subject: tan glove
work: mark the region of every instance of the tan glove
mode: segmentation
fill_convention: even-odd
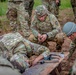
[[[67,36],[65,34],[61,32],[62,33],[58,33],[55,38],[54,41],[58,43],[56,44],[60,44],[64,43],[64,38]]]

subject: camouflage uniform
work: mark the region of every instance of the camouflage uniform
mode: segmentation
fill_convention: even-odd
[[[28,37],[30,34],[29,30],[29,26],[31,19],[32,10],[34,2],[33,0],[8,0],[8,9],[7,16],[9,16],[8,18],[10,21],[10,25],[16,25],[15,30],[18,25],[18,23],[21,25],[19,26],[21,30],[21,31],[25,37]],[[14,20],[10,20],[11,17],[10,16],[10,15],[13,16],[13,14],[12,12],[11,14],[9,13],[11,8],[11,10],[16,9],[14,10],[18,12],[13,13],[16,14],[18,15],[14,18],[17,18]],[[17,32],[19,30],[18,28]]]
[[[26,62],[26,60],[28,60],[30,56],[34,55],[33,54],[37,55],[41,55],[40,54],[44,56],[44,57],[48,55],[49,53],[49,49],[43,46],[36,44],[32,43],[29,41],[25,39],[17,32],[15,33],[10,33],[3,35],[3,37],[0,41],[1,46],[0,47],[1,50],[0,55],[6,58],[10,61],[11,61],[11,62],[14,66],[15,68],[19,69],[21,73],[25,71],[25,69],[29,67],[29,63]]]
[[[69,57],[71,57],[74,52],[76,48],[76,39],[71,42],[69,52],[70,52]]]
[[[58,17],[59,12],[60,0],[59,1],[58,5],[57,3],[56,5],[56,0],[42,0],[42,4],[46,6],[49,12],[53,14],[57,17]]]
[[[24,3],[25,9],[28,11],[30,18],[32,14],[33,4],[34,6],[34,0],[26,0],[24,1],[25,5]]]
[[[69,60],[71,64],[70,67],[72,67],[69,72],[69,74],[70,75],[70,74],[73,75],[76,73],[73,74],[71,73],[76,72],[75,70],[76,70],[75,66],[76,64],[76,60],[75,62],[76,58],[74,56],[73,59],[70,60],[70,59],[75,51],[76,49],[76,37],[75,40],[72,41],[70,45],[69,53],[69,57],[68,60]]]
[[[47,37],[47,40],[45,42],[41,43],[42,44],[44,45],[47,46],[48,44],[47,44],[48,41],[54,41],[56,35],[60,32],[61,32],[61,28],[59,23],[58,20],[56,18],[53,14],[50,14],[45,9],[44,12],[43,11],[42,8],[41,9],[40,8],[38,9],[42,15],[42,12],[43,12],[43,15],[44,13],[47,13],[47,17],[46,18],[45,21],[42,22],[42,21],[41,21],[37,18],[37,15],[34,15],[34,18],[31,24],[31,29],[34,36],[31,36],[29,38],[29,40],[36,43],[38,43],[38,34],[40,33],[42,35],[42,34],[47,34],[48,37]],[[39,6],[40,7],[40,6]],[[39,44],[40,44],[40,43]]]
[[[75,18],[75,22],[76,20],[76,0],[71,0],[71,3],[73,10]]]
[[[71,41],[69,51],[69,56],[68,61],[69,59],[70,64],[67,65],[70,66],[69,75],[74,75],[76,71],[75,65],[76,67],[76,62],[75,60],[74,64],[73,64],[73,60],[74,61],[76,57],[73,56],[72,60],[70,57],[72,57],[72,56],[76,49],[76,24],[73,22],[68,22],[66,23],[65,23],[62,29],[62,30]],[[73,66],[74,67],[71,66],[73,65]],[[72,69],[70,68],[72,67]],[[70,61],[70,59],[71,59],[71,60]]]

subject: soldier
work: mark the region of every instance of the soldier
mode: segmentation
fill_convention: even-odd
[[[75,19],[74,19],[76,23],[76,0],[71,0],[71,4],[73,9]]]
[[[32,43],[29,41],[25,39],[17,32],[13,33],[10,33],[3,35],[1,40],[0,41],[0,50],[1,48],[0,52],[0,56],[2,56],[10,61],[14,66],[14,68],[18,69],[22,74],[25,70],[27,68],[31,66],[30,63],[30,62],[32,62],[32,66],[33,65],[37,64],[37,62],[48,55],[49,55],[50,52],[49,49],[43,46],[36,44]],[[34,61],[30,61],[30,58],[29,60],[30,56],[34,55],[34,54],[38,56],[33,60]]]
[[[70,52],[69,57],[70,58],[74,52],[76,47],[76,24],[72,22],[67,22],[63,27],[63,31],[69,38],[70,39],[72,40],[69,51]],[[68,26],[69,26],[69,27],[68,28]]]
[[[60,0],[42,0],[42,4],[46,6],[49,12],[53,14],[58,18],[59,12]]]
[[[34,0],[8,0],[8,12],[7,12],[7,16],[10,22],[11,27],[12,25],[16,25],[15,29],[18,31],[19,29],[18,28],[20,28],[21,29],[21,31],[25,37],[28,37],[30,35],[30,32],[29,32],[29,25],[30,25],[30,21],[31,21],[32,8],[33,8]],[[12,19],[12,17],[15,19]],[[11,17],[11,16],[13,16]],[[10,18],[11,18],[11,19]],[[20,25],[19,24],[20,24]],[[19,25],[19,26],[18,25]],[[16,29],[17,28],[17,29]]]
[[[70,45],[69,52],[69,58],[68,58],[69,60],[74,52],[75,52],[76,48],[76,24],[72,22],[67,22],[63,27],[63,29],[62,29],[65,34],[69,37],[69,39],[73,40],[72,41]],[[73,72],[71,69],[72,73],[76,71],[76,69],[74,68],[76,65],[75,66],[76,62],[76,60],[73,66]],[[73,57],[73,59],[74,59],[74,58]],[[73,60],[72,59],[72,61],[73,61]]]
[[[47,43],[48,41],[55,41],[56,43],[55,38],[57,34],[61,32],[61,28],[60,25],[57,19],[56,18],[53,14],[49,14],[47,9],[47,10],[44,5],[40,5],[40,6],[38,6],[35,11],[35,15],[34,15],[34,18],[31,24],[31,30],[32,30],[33,35],[30,36],[29,39],[31,41],[36,43],[38,43],[46,46],[48,46],[48,43]],[[57,51],[60,48],[61,49],[61,46],[59,46],[59,43],[57,42]],[[63,43],[63,41],[61,43]],[[59,37],[57,36],[57,37]],[[61,44],[60,45],[61,45]]]

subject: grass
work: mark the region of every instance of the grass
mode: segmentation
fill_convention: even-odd
[[[7,10],[7,2],[0,2],[0,16],[5,15]]]
[[[0,2],[0,16],[5,15],[7,10],[7,1],[5,2]],[[71,7],[70,0],[61,0],[61,4],[60,9],[63,10],[63,9],[70,8]],[[33,0],[35,1],[34,8],[35,10],[36,6],[41,5],[41,0]]]
[[[35,0],[34,8],[36,8],[36,6],[41,5],[41,0]]]
[[[72,8],[71,7],[71,5],[70,0],[61,0],[61,4],[60,9]]]

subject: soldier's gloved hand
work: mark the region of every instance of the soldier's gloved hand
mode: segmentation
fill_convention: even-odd
[[[65,37],[66,37],[64,33],[58,33],[55,38],[54,41],[58,43],[59,44],[65,43],[64,42]]]

